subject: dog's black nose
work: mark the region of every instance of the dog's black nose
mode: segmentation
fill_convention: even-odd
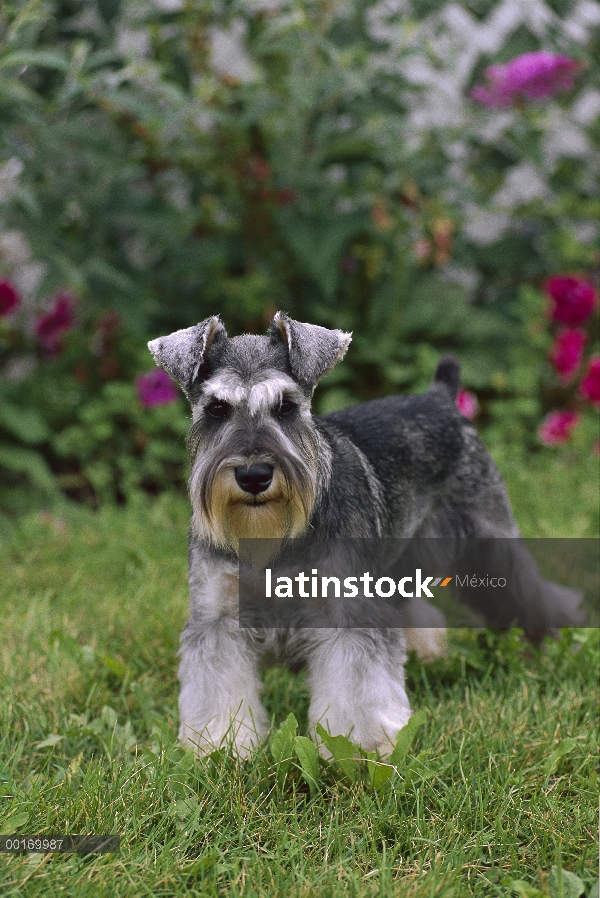
[[[235,469],[235,475],[236,481],[242,490],[253,495],[256,495],[268,489],[272,481],[274,466],[264,463],[257,463],[246,467],[239,467]]]

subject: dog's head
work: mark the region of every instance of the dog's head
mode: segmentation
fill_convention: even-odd
[[[323,446],[309,408],[317,380],[344,357],[352,335],[296,321],[279,311],[271,322],[268,336],[244,335],[229,339],[220,318],[213,316],[195,326],[149,342],[149,347],[157,363],[180,384],[192,407],[193,422],[188,439],[193,468],[189,486],[193,510],[192,525],[196,535],[226,549],[237,551],[240,538],[299,536],[306,530],[319,487],[328,475],[327,447]]]

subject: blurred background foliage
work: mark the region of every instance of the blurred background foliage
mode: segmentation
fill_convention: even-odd
[[[591,0],[490,0],[366,2],[362,0],[152,0],[4,0],[0,10],[0,277],[18,292],[19,305],[0,321],[0,508],[13,512],[43,502],[59,491],[90,504],[125,500],[132,492],[183,488],[187,410],[182,399],[165,404],[144,402],[135,378],[152,367],[145,341],[219,313],[232,335],[244,331],[264,333],[274,312],[282,308],[295,318],[355,332],[345,363],[325,378],[315,397],[320,413],[396,391],[425,390],[440,355],[451,350],[461,358],[465,386],[473,393],[478,422],[491,449],[511,444],[542,452],[537,433],[544,415],[554,408],[572,410],[579,418],[568,450],[589,455],[598,436],[597,419],[573,380],[559,379],[548,359],[554,337],[544,279],[569,272],[597,283],[600,254],[600,8]],[[468,97],[488,66],[540,49],[567,55],[581,64],[572,88],[542,101],[489,110]],[[586,326],[586,359],[598,351],[598,308]],[[42,336],[54,326],[54,343]],[[63,296],[62,325],[56,301]]]

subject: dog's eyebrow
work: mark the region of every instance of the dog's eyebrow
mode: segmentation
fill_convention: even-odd
[[[295,383],[290,377],[273,372],[269,372],[268,378],[252,386],[249,391],[248,400],[249,412],[253,415],[265,408],[270,408],[282,401],[284,394],[293,397],[300,394]]]
[[[216,399],[231,403],[237,403],[243,401],[246,397],[248,393],[248,387],[236,374],[224,372],[212,378],[204,384],[203,391],[203,396],[208,399]]]
[[[302,394],[294,380],[286,374],[273,370],[264,371],[263,378],[259,382],[252,384],[245,383],[239,375],[232,372],[223,372],[217,374],[205,383],[203,389],[203,398],[208,401],[215,399],[237,405],[246,399],[251,416],[262,410],[270,408],[282,401],[284,394],[298,401],[302,400]]]

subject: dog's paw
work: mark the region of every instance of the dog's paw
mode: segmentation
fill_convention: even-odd
[[[397,736],[400,730],[407,724],[412,714],[407,702],[399,704],[397,708],[363,710],[362,713],[354,714],[352,719],[346,719],[327,713],[318,720],[313,720],[310,725],[310,731],[319,748],[319,752],[324,759],[331,760],[332,754],[320,738],[316,730],[316,724],[320,723],[332,736],[343,735],[364,752],[372,752],[377,751],[382,758],[389,757],[394,750]]]
[[[239,718],[229,716],[228,720],[212,720],[207,723],[182,722],[179,732],[179,741],[186,747],[190,748],[199,756],[207,755],[218,749],[230,749],[235,756],[241,759],[249,757],[262,743],[265,739],[268,732],[265,721],[256,721],[252,715]]]

